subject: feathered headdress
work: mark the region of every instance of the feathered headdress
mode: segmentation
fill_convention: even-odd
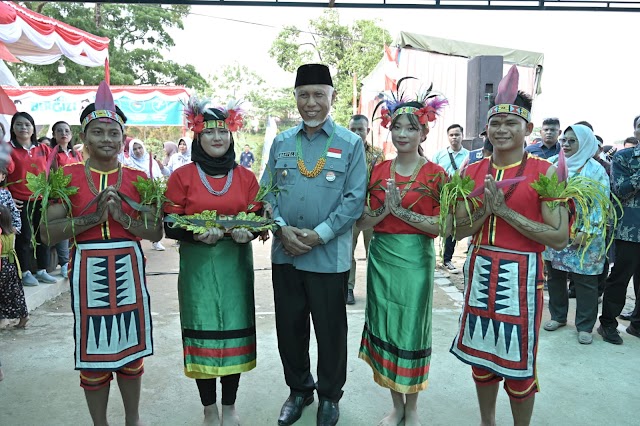
[[[99,85],[97,90],[95,102],[95,110],[90,113],[82,120],[81,125],[83,133],[90,121],[97,119],[101,121],[110,120],[116,121],[124,129],[125,124],[123,118],[119,115],[114,101],[113,96],[108,84],[103,80]]]
[[[197,134],[201,133],[205,128],[225,128],[232,132],[240,130],[243,126],[243,118],[246,112],[241,108],[242,100],[231,99],[225,107],[208,108],[209,99],[200,100],[195,95],[190,97],[185,107],[185,114],[187,121],[188,128]]]
[[[415,77],[408,76],[399,80],[397,84],[397,88],[395,93],[391,92],[387,99],[381,100],[375,107],[372,115],[372,119],[376,119],[375,114],[380,107],[380,117],[382,126],[387,128],[396,116],[403,114],[413,114],[417,116],[420,123],[424,125],[430,122],[434,122],[442,110],[444,106],[448,105],[448,100],[440,94],[432,91],[433,85],[432,83],[427,90],[417,94],[415,99],[404,98],[404,91],[401,91],[402,83],[408,79],[415,79]]]
[[[519,74],[516,65],[512,65],[508,73],[500,81],[495,99],[495,105],[489,109],[487,117],[488,119],[497,114],[505,113],[517,115],[524,119],[528,123],[530,120],[531,114],[529,110],[521,106],[515,104],[518,93]]]

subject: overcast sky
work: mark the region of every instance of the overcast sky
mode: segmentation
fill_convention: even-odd
[[[640,13],[592,12],[555,12],[461,11],[354,9],[340,9],[341,22],[345,24],[357,19],[378,19],[394,39],[401,30],[433,36],[545,53],[542,93],[535,101],[533,116],[537,125],[546,117],[559,117],[563,127],[581,120],[592,122],[596,133],[602,136],[606,145],[633,135],[632,119],[640,113],[640,88],[638,82],[639,59],[635,49],[638,38],[637,25]],[[182,63],[189,61],[204,75],[213,74],[218,68],[236,61],[246,65],[257,72],[273,85],[284,86],[292,85],[293,77],[279,69],[267,52],[282,26],[293,25],[306,30],[310,19],[323,13],[319,8],[192,6],[192,14],[185,22],[185,30],[173,33],[177,45],[169,54],[170,58]]]

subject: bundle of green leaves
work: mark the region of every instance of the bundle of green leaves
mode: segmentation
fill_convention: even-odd
[[[27,203],[27,210],[30,217],[31,242],[35,251],[37,243],[35,237],[34,223],[33,222],[36,206],[35,200],[41,199],[41,204],[40,208],[41,216],[41,221],[48,230],[48,220],[47,211],[50,202],[56,200],[63,204],[68,212],[72,213],[72,204],[70,198],[78,192],[79,188],[74,186],[69,186],[72,176],[64,174],[62,167],[48,173],[44,171],[36,175],[32,173],[28,172],[26,176],[26,187],[32,192],[32,196]]]

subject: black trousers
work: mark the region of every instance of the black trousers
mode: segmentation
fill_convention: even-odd
[[[15,245],[17,256],[23,271],[32,270],[34,261],[33,252],[33,247],[31,243],[31,234],[30,219],[28,210],[33,209],[34,202],[28,203],[25,200],[20,216],[22,224],[20,234],[17,235]],[[49,265],[49,246],[44,245],[41,241],[39,233],[39,225],[41,218],[40,210],[41,206],[41,201],[35,201],[35,208],[33,219],[33,227],[36,234],[36,257],[35,261],[38,270],[47,269]]]
[[[222,388],[222,397],[221,401],[222,405],[233,405],[235,404],[240,378],[240,373],[221,377],[220,380]],[[199,391],[201,402],[204,407],[215,404],[217,399],[216,388],[216,378],[211,379],[196,379],[196,381]]]
[[[575,284],[576,300],[576,311],[575,322],[577,331],[583,331],[591,333],[597,318],[598,310],[598,275],[586,275],[571,273]],[[549,261],[546,261],[548,276],[549,310],[551,315],[551,319],[560,322],[566,322],[568,313],[569,301],[567,286],[567,278],[568,272],[560,270],[554,269]]]
[[[443,260],[445,263],[452,260],[452,257],[454,253],[456,245],[456,241],[452,236],[448,236],[445,242],[445,246]]]
[[[346,382],[347,340],[346,300],[349,270],[343,273],[318,273],[301,271],[288,264],[278,265],[273,263],[272,276],[275,304],[276,324],[279,351],[287,384],[295,395],[310,395],[317,388],[319,398],[338,402],[342,395],[342,388]],[[313,321],[318,349],[317,383],[315,383],[310,370],[309,348],[310,330],[310,314]]]
[[[623,311],[626,301],[627,286],[633,275],[640,272],[640,243],[626,241],[615,239],[616,251],[615,263],[607,280],[605,286],[600,323],[606,327],[617,327],[618,323],[616,317]],[[636,329],[640,329],[640,316],[636,311],[636,315],[632,318],[631,323]],[[639,293],[636,289],[636,301]]]

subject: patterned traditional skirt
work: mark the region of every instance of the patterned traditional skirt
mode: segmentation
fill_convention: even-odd
[[[140,358],[153,354],[152,327],[148,292],[146,287],[144,258],[139,242],[130,240],[107,240],[78,243],[73,255],[71,277],[72,308],[75,322],[74,330],[75,344],[75,369],[82,370],[114,371]]]
[[[7,319],[26,318],[28,315],[28,311],[25,298],[23,286],[20,280],[20,266],[18,262],[17,257],[12,254],[10,255],[1,255],[0,260],[0,319]]]
[[[359,357],[368,363],[372,368],[375,382],[384,387],[403,393],[414,393],[426,389],[431,355],[431,329],[434,267],[435,269],[435,255],[433,239],[424,235],[410,234],[389,234],[375,233],[370,245],[367,275],[367,303],[365,324],[359,353]]]
[[[189,377],[199,379],[214,378],[248,371],[256,367],[256,345],[253,256],[251,244],[238,244],[229,239],[222,239],[214,246],[186,243],[180,244],[180,270],[178,285],[183,342],[185,374]]]
[[[464,270],[465,282],[465,303],[460,320],[460,326],[458,334],[454,340],[450,351],[463,362],[489,370],[502,377],[517,379],[529,378],[535,376],[535,364],[539,329],[543,307],[543,267],[540,253],[519,252],[486,246],[477,247],[471,246]]]

